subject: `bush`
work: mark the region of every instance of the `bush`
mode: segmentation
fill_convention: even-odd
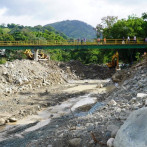
[[[5,64],[7,60],[5,59],[7,58],[0,58],[0,64]]]
[[[140,58],[140,53],[138,51],[135,56],[136,60],[139,61],[140,61],[141,57]]]

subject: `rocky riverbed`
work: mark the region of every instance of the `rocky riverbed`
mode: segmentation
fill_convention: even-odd
[[[77,68],[78,64],[73,63],[74,66],[68,66],[72,63],[67,63],[66,66],[62,64],[56,63],[39,63],[32,61],[33,67],[35,71],[30,73],[26,62],[31,62],[26,60],[24,61],[14,61],[17,62],[22,62],[26,63],[21,67],[27,67],[20,70],[21,72],[11,71],[14,67],[10,67],[11,63],[2,66],[1,78],[3,79],[1,93],[1,124],[17,119],[17,123],[13,124],[7,123],[6,127],[1,127],[0,139],[1,138],[0,146],[13,147],[22,146],[39,147],[67,147],[65,146],[74,147],[96,147],[112,146],[114,140],[115,140],[115,147],[118,147],[115,139],[114,139],[119,129],[124,123],[130,114],[135,111],[147,106],[147,62],[144,60],[128,69],[117,72],[113,75],[112,80],[108,79],[113,72],[105,67],[101,68],[100,75],[98,71],[99,67],[92,68],[94,74],[92,75],[90,70],[88,76],[86,73],[86,78],[88,77],[92,79],[96,78],[98,80],[90,80],[80,81],[77,79],[83,79],[85,71],[88,71],[87,67],[80,65],[78,70]],[[52,76],[49,77],[50,70],[54,70],[54,65],[59,73],[60,77],[56,82],[50,82],[54,80],[47,80],[53,78]],[[22,83],[21,71],[27,69],[27,72],[24,74],[29,83],[18,84],[16,78],[21,77]],[[35,73],[44,77],[34,84],[36,78]],[[31,84],[29,88],[20,89],[21,85],[22,87]],[[39,69],[35,68],[34,64],[39,64]],[[7,86],[13,90],[6,91]],[[102,71],[104,71],[106,75],[102,77]],[[22,123],[18,120],[25,118]],[[25,117],[29,115],[33,116],[29,118]],[[39,114],[35,115],[39,110],[40,110]],[[17,88],[16,93],[13,89]],[[5,69],[10,68],[9,71]],[[18,76],[11,76],[16,75]],[[101,80],[106,79],[108,80]]]

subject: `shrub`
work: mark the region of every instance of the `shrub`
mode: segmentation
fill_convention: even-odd
[[[0,58],[0,64],[5,64],[7,60],[5,59],[7,58]]]

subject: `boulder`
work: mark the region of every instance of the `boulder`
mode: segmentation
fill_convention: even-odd
[[[16,118],[12,117],[8,119],[10,120],[8,121],[12,122],[16,122],[18,120]]]
[[[109,147],[113,147],[114,138],[110,138],[107,142],[107,146]]]
[[[137,93],[137,97],[138,97],[142,98],[147,97],[147,94],[145,93]]]
[[[88,96],[88,98],[84,98],[79,101],[74,105],[72,106],[71,110],[74,111],[76,110],[87,111],[97,102],[97,98],[93,97],[89,98]]]
[[[130,115],[123,125],[121,127],[117,133],[116,137],[114,141],[114,147],[147,147],[147,118],[146,116],[147,112],[147,108],[142,108],[140,109],[139,109],[130,114]]]
[[[1,118],[0,119],[0,126],[5,125],[6,121],[5,123],[5,119]]]
[[[112,100],[108,102],[109,107],[110,106],[114,106],[117,105],[116,101],[112,99]]]
[[[118,73],[115,73],[112,77],[112,81],[115,82],[120,82],[121,81],[123,77],[122,73],[116,72]]]
[[[69,147],[81,147],[81,140],[82,142],[81,138],[75,138],[70,140],[69,141]]]

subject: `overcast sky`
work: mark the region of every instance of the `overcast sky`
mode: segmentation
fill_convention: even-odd
[[[118,16],[119,19],[126,18],[130,15],[135,14],[140,17],[143,12],[147,12],[147,0],[0,0],[0,24],[5,23],[5,24],[12,23],[23,25],[27,25],[31,26],[38,25],[43,25],[56,22],[58,21],[67,20],[80,20],[85,22],[93,26],[95,28],[97,24],[101,22],[101,18],[105,16]]]

